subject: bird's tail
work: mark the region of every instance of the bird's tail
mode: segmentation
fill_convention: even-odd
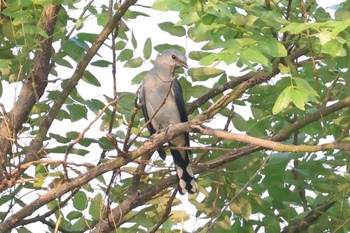
[[[189,158],[188,154],[189,152],[187,151],[171,150],[171,153],[173,157],[175,165],[177,175],[178,179],[178,187],[179,191],[182,195],[186,193],[186,189],[189,193],[194,194],[197,190],[197,184],[191,167]]]

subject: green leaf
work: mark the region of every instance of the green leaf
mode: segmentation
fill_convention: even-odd
[[[157,0],[153,3],[152,7],[153,9],[161,11],[165,11],[169,10],[180,11],[185,8],[185,6],[181,1],[165,0]]]
[[[91,62],[91,65],[99,67],[109,67],[112,63],[110,61],[104,60],[96,60],[98,61]]]
[[[1,30],[2,28],[2,33],[7,39],[13,43],[16,43],[15,33],[12,23],[12,21],[8,19],[4,18],[1,20],[3,20]]]
[[[332,39],[334,40],[331,40],[322,45],[322,47],[321,52],[327,54],[328,54],[334,57],[339,56],[343,57],[346,56],[347,52],[346,51],[343,47],[342,42],[341,44],[338,40]]]
[[[123,49],[119,55],[118,54],[117,60],[122,61],[127,61],[131,59],[132,59],[133,55],[133,51],[129,49],[124,49],[124,51]]]
[[[272,109],[272,113],[275,114],[277,114],[288,106],[291,101],[291,99],[293,88],[294,87],[290,86],[286,88],[281,92],[281,93],[277,99]]]
[[[83,41],[79,40],[76,38],[71,38],[65,42],[63,48],[63,52],[69,55],[73,60],[77,62],[80,61],[80,60],[84,54],[89,48],[89,46]]]
[[[74,195],[73,200],[73,205],[76,209],[81,211],[86,209],[87,208],[87,204],[88,202],[86,194],[82,191],[79,191]]]
[[[181,26],[175,26],[175,24],[171,22],[162,22],[164,23],[159,23],[158,25],[163,31],[167,32],[172,35],[175,36],[181,37],[186,35],[186,30]]]
[[[79,30],[84,26],[85,19],[83,18],[81,18],[77,20],[75,24],[76,29]]]
[[[277,114],[288,106],[290,102],[293,102],[297,108],[304,111],[305,109],[305,103],[309,102],[310,101],[315,103],[319,103],[317,99],[318,95],[315,90],[311,87],[309,83],[301,78],[297,78],[295,77],[291,79],[295,82],[295,86],[290,86],[284,89],[278,98],[274,105],[272,110],[273,114]]]
[[[165,44],[161,44],[154,47],[154,48],[157,52],[161,52],[168,49],[175,49],[179,51],[184,54],[185,54],[185,49],[182,47],[178,45]]]
[[[230,209],[236,214],[243,217],[246,221],[248,221],[252,213],[252,207],[249,201],[245,198],[239,198],[239,199],[235,201],[230,204]]]
[[[71,220],[78,219],[82,217],[82,212],[78,211],[72,211],[67,214],[67,219]]]
[[[261,53],[255,49],[251,48],[248,48],[241,51],[241,59],[246,60],[248,60],[244,63],[247,65],[250,65],[246,62],[255,62],[260,64],[266,67],[271,67],[271,65],[269,59]]]
[[[49,132],[49,137],[54,139],[58,142],[61,143],[69,143],[70,141],[70,139],[66,137],[64,137],[58,134],[50,133]]]
[[[88,100],[85,102],[88,108],[96,114],[97,114],[102,110],[105,105],[103,102],[97,99],[90,99],[92,100]]]
[[[55,60],[57,64],[68,68],[73,68],[72,64],[68,61],[65,59],[62,58],[60,59]]]
[[[201,67],[197,68],[192,68],[188,70],[189,77],[190,75],[194,81],[204,81],[214,77],[216,77],[221,74],[225,72],[224,71],[216,68],[210,67]]]
[[[348,17],[347,19],[339,21],[339,22],[341,22],[332,29],[332,33],[335,37],[336,36],[341,32],[342,32],[350,26],[350,20]],[[347,12],[348,16],[349,18],[349,12]]]
[[[102,12],[96,15],[97,17],[97,22],[99,26],[103,26],[106,25],[106,24],[108,20],[108,12],[105,10],[102,11]]]
[[[70,116],[68,112],[64,110],[60,109],[56,117],[56,119],[61,121],[65,119],[70,119]]]
[[[73,105],[68,105],[67,108],[70,114],[70,118],[72,122],[78,121],[79,120],[83,118],[87,119],[87,110],[85,106],[77,104],[71,104]]]
[[[101,209],[103,207],[103,203],[102,196],[99,192],[91,201],[91,203],[89,209],[89,213],[92,217],[93,220],[100,220],[101,212],[102,212]]]
[[[190,93],[192,97],[198,98],[202,96],[204,92],[205,93],[210,92],[211,88],[207,88],[206,86],[200,85],[194,85],[190,87],[189,93]]]
[[[312,101],[313,102],[317,103],[319,102],[316,97],[318,97],[319,96],[313,87],[305,80],[301,78],[293,77],[293,81],[294,81],[298,89],[299,89],[308,94],[308,100]]]
[[[132,68],[136,68],[141,66],[143,63],[143,59],[140,57],[136,57],[138,58],[134,58],[128,61],[124,64],[124,67]]]
[[[212,53],[200,51],[191,51],[188,56],[193,60],[199,61],[204,57],[208,56],[208,55],[212,54]]]
[[[266,38],[258,41],[258,45],[261,52],[262,52],[266,55],[274,57],[283,57],[287,56],[287,51],[283,44],[278,41],[277,39],[270,38]]]
[[[123,18],[131,19],[135,19],[139,16],[143,16],[148,17],[150,16],[142,12],[134,11],[133,11],[129,9],[124,15]]]
[[[134,31],[132,31],[131,36],[131,41],[134,49],[138,48],[137,47],[137,41],[134,34]]]
[[[98,34],[92,33],[85,33],[81,32],[83,33],[79,33],[75,36],[80,40],[83,41],[87,41],[91,43],[95,42],[98,37]]]
[[[70,94],[70,96],[72,99],[81,103],[84,103],[85,101],[80,95],[78,91],[77,92],[77,88],[73,88],[73,89]]]
[[[185,221],[189,219],[189,216],[187,212],[183,210],[172,210],[171,213],[170,219],[175,222],[179,223],[183,221]]]
[[[32,114],[37,114],[41,113],[46,112],[50,109],[50,106],[48,104],[38,103],[37,104],[33,106],[31,113]],[[1,90],[0,88],[0,92],[1,94]],[[1,88],[1,83],[0,86]]]
[[[99,81],[90,71],[86,70],[85,69],[83,76],[82,75],[82,80],[92,85],[97,87],[101,87],[101,83]]]
[[[207,55],[200,59],[200,64],[206,66],[208,66],[214,63],[215,62],[224,61],[227,65],[232,64],[232,63],[237,61],[238,57],[237,53],[236,52],[232,52],[229,50],[224,50],[224,51],[217,53],[212,53],[208,55]]]
[[[43,185],[46,178],[48,174],[48,171],[46,166],[40,164],[35,167],[35,177],[36,179],[33,185],[35,187],[39,188]]]
[[[280,30],[281,33],[288,32],[290,32],[292,34],[298,34],[308,29],[313,28],[317,28],[321,26],[321,24],[319,23],[298,23],[292,22]]]
[[[149,59],[151,57],[152,51],[152,43],[151,38],[148,37],[145,42],[145,44],[143,50],[143,54],[145,59]]]
[[[126,44],[125,42],[120,40],[121,41],[118,41],[115,45],[115,49],[118,50],[123,50],[125,48]]]
[[[301,90],[297,88],[293,88],[293,90],[291,96],[291,100],[295,105],[299,109],[304,111],[305,109],[305,104],[308,100],[308,94],[304,91]]]
[[[138,74],[132,79],[131,83],[134,84],[140,84],[142,81],[144,77],[148,71],[142,71],[142,72]]]
[[[18,233],[31,233],[33,232],[24,227],[19,227],[17,230]]]
[[[79,156],[84,156],[88,154],[89,153],[91,152],[88,150],[82,149],[72,148],[69,152],[72,154],[81,155]]]
[[[232,122],[233,124],[236,129],[243,132],[247,130],[250,126],[248,123],[239,113],[235,112],[232,118]]]
[[[99,146],[103,149],[107,150],[111,150],[115,148],[113,147],[112,143],[105,137],[103,137],[99,139],[98,142]]]

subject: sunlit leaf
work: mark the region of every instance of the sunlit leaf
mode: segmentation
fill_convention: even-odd
[[[207,79],[215,77],[223,73],[225,71],[216,68],[210,67],[202,67],[198,68],[190,68],[188,71],[189,76],[191,76],[193,80],[197,81],[201,80],[202,81],[208,80]]]
[[[281,92],[272,109],[273,114],[277,114],[278,113],[287,107],[292,100],[293,88],[292,86],[289,86]]]
[[[151,57],[152,51],[152,42],[151,38],[147,38],[145,42],[144,48],[143,50],[143,54],[145,59],[149,59]]]
[[[143,64],[143,59],[140,57],[136,57],[138,58],[134,58],[128,61],[124,64],[124,67],[134,68],[139,67]]]

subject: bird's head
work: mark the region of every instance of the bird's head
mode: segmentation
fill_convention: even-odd
[[[177,50],[173,49],[168,49],[170,50],[166,50],[159,54],[158,55],[156,58],[156,64],[162,65],[166,65],[171,67],[175,69],[177,67],[183,67],[187,69],[188,67],[187,63],[186,62],[186,56]]]

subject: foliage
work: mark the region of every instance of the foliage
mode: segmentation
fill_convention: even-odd
[[[349,2],[344,2],[337,6],[333,16],[315,1],[308,1],[160,0],[154,1],[152,7],[131,0],[115,1],[111,4],[99,2],[48,0],[43,1],[15,0],[1,0],[0,5],[0,91],[1,102],[0,155],[0,232],[35,232],[38,225],[43,225],[46,232],[109,232],[115,229],[119,232],[168,232],[173,231],[216,232],[349,232],[350,203],[348,198],[350,187],[348,169],[349,160],[350,96],[349,74],[350,38]],[[176,48],[188,54],[190,67],[187,73],[183,70],[177,70],[191,122],[173,126],[150,140],[136,98],[136,89],[157,53],[168,48]],[[199,185],[199,193],[188,197],[191,209],[180,205],[187,197],[181,198],[176,192],[176,178],[172,165],[152,153],[175,134],[191,131],[192,163]],[[159,19],[158,26],[164,43],[157,43],[156,34],[150,33],[142,38],[132,26],[135,21],[153,17],[160,12],[179,16],[171,21]],[[127,83],[125,89],[119,88]]]

